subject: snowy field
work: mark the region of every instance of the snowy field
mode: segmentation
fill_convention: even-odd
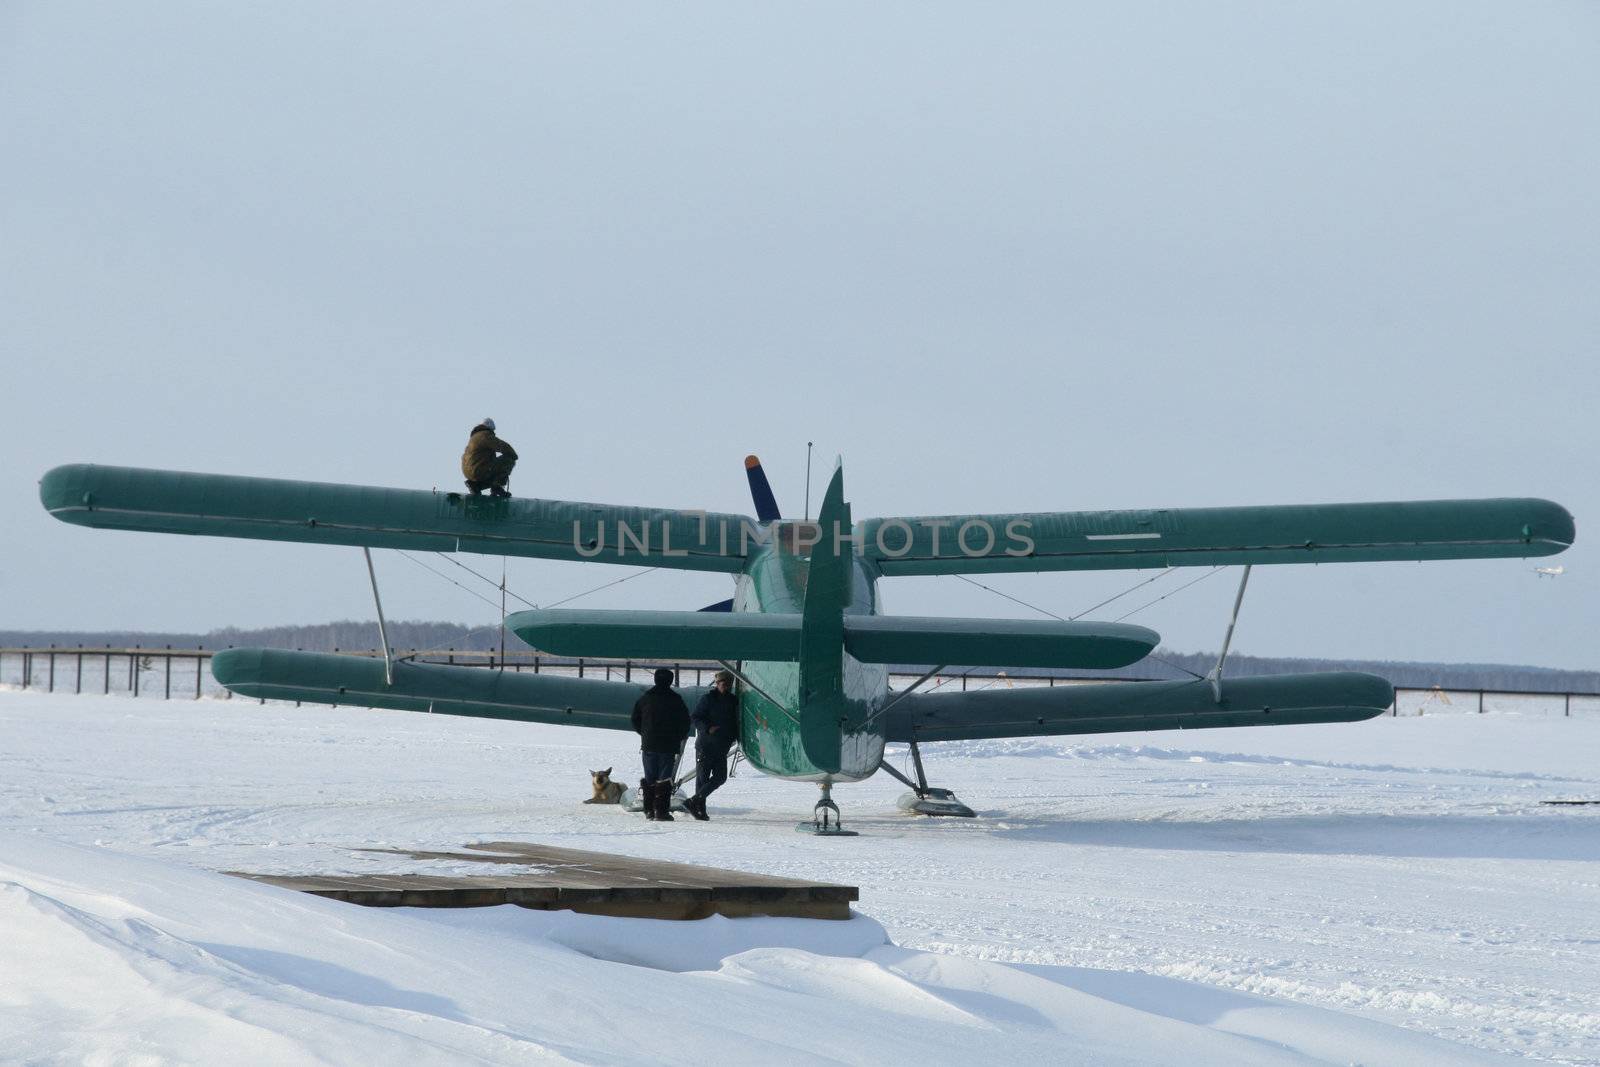
[[[1382,718],[1362,724],[944,744],[925,748],[930,776],[980,811],[978,820],[928,820],[898,814],[888,777],[835,791],[856,838],[821,840],[794,833],[817,790],[741,772],[713,801],[714,822],[653,825],[615,809],[583,805],[590,767],[637,773],[636,755],[624,734],[364,710],[0,691],[0,1063],[726,1062],[974,1063],[1028,1055],[1043,1063],[1600,1063],[1600,807],[1545,806],[1544,799],[1600,799],[1600,716],[1503,712]],[[233,879],[212,872],[467,871],[358,849],[456,848],[469,841],[508,838],[860,885],[859,917],[845,923],[760,919],[677,924],[495,909],[456,912],[364,909]]]

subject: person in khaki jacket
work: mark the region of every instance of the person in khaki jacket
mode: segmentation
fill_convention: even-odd
[[[475,497],[488,488],[490,496],[505,498],[512,496],[507,487],[509,477],[518,457],[511,445],[496,436],[494,419],[485,417],[471,432],[461,463],[462,470],[468,488]]]

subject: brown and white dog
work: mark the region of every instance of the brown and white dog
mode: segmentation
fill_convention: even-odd
[[[591,770],[593,796],[583,802],[593,804],[618,804],[625,788],[621,783],[612,781],[610,777],[612,768],[601,770]]]

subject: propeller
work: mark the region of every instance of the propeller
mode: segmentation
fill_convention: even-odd
[[[759,460],[755,455],[748,455],[745,460],[746,473],[758,520],[762,522],[774,521],[781,518],[779,509],[767,478]]]
[[[762,522],[776,521],[782,517],[767,478],[757,456],[749,454],[745,460],[746,473],[758,520]],[[698,609],[703,612],[731,612],[733,608],[732,598]]]

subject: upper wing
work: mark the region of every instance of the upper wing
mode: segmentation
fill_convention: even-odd
[[[1383,678],[1349,671],[1222,680],[1220,703],[1207,680],[1077,684],[1050,687],[950,693],[912,694],[888,711],[887,735],[890,741],[924,741],[1358,721],[1387,712],[1394,699],[1393,687]]]
[[[680,569],[737,572],[757,528],[752,520],[739,515],[535,499],[492,499],[453,493],[79,464],[54,468],[40,481],[43,506],[61,521],[95,527],[272,540],[608,562]]]
[[[1565,550],[1575,539],[1573,516],[1554,502],[1529,498],[1097,512],[1029,513],[868,519],[859,527],[860,550],[890,576],[1022,571],[1153,568],[1232,564],[1309,563],[1545,556]]]
[[[386,680],[384,660],[378,658],[262,649],[232,649],[214,654],[211,668],[216,680],[233,692],[252,697],[630,730],[632,707],[647,685],[546,674],[520,673],[402,661],[394,663],[392,684]],[[689,686],[679,691],[691,704],[708,690]]]

